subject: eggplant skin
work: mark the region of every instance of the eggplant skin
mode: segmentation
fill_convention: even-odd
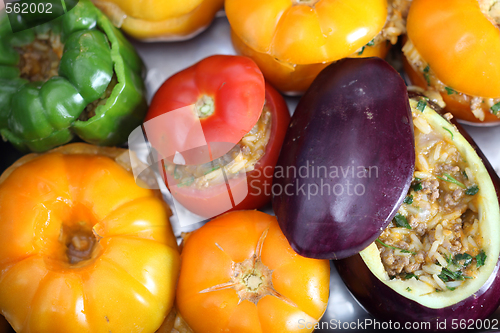
[[[374,241],[393,218],[407,193],[413,176],[415,157],[412,120],[406,87],[401,77],[389,64],[378,58],[343,59],[325,68],[318,76],[300,101],[292,118],[275,170],[273,185],[273,207],[282,230],[293,249],[302,256],[320,259],[340,259],[354,255]]]
[[[500,305],[500,258],[498,258],[496,266],[487,281],[477,292],[460,302],[447,307],[436,309],[428,308],[397,293],[377,278],[368,268],[361,256],[358,254],[351,257],[334,262],[336,268],[344,283],[362,307],[379,320],[385,321],[400,322],[402,328],[405,322],[428,322],[432,325],[429,330],[424,330],[420,327],[417,331],[449,332],[458,330],[452,330],[453,318],[459,323],[464,322],[470,324],[469,320],[481,320],[490,317]],[[453,118],[451,122],[469,143],[482,161],[491,179],[496,192],[497,198],[500,203],[500,179],[493,168],[475,142],[461,126]],[[442,323],[446,321],[446,327]]]

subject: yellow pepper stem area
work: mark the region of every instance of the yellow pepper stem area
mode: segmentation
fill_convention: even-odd
[[[90,259],[97,240],[88,224],[82,220],[79,224],[71,226],[63,225],[61,229],[60,240],[66,247],[66,254],[68,261],[71,265],[77,264],[83,261]]]

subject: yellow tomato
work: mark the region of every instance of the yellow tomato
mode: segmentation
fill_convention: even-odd
[[[152,191],[137,185],[132,174],[122,166],[124,157],[128,157],[128,151],[112,148],[100,148],[84,144],[71,144],[42,155],[31,154],[20,159],[0,176],[0,271],[0,311],[17,332],[154,332],[161,324],[172,306],[179,265],[178,248],[168,220],[169,210],[162,200]]]
[[[233,42],[238,51],[253,58],[261,68],[266,78],[280,90],[287,92],[303,92],[321,70],[333,61],[349,56],[372,40],[382,29],[386,21],[388,12],[386,0],[348,0],[344,1],[330,0],[258,0],[243,2],[239,0],[225,0],[225,10],[233,32]],[[380,50],[385,48],[385,42],[384,45],[373,51],[372,55],[384,54]],[[362,56],[371,56],[368,51]]]
[[[195,333],[229,332],[240,333],[250,332],[254,333],[311,332],[313,326],[322,316],[328,303],[330,267],[328,260],[319,260],[302,257],[293,251],[280,229],[275,217],[256,211],[235,211],[223,215],[211,221],[191,234],[185,241],[181,256],[182,260],[180,276],[176,296],[176,303],[182,317]]]
[[[184,40],[190,38],[204,30],[212,21],[217,11],[221,9],[223,5],[223,0],[170,0],[166,1],[150,0],[92,0],[96,6],[104,12],[112,21],[116,26],[121,28],[128,34],[133,37],[141,40],[150,41],[161,40],[165,41]]]

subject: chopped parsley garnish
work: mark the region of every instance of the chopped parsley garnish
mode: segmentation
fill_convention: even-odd
[[[445,89],[447,93],[447,95],[456,94],[458,94],[457,91],[456,91],[453,89],[449,87],[445,87]]]
[[[462,173],[464,177],[464,178],[468,180],[469,179],[465,170],[462,172]]]
[[[414,191],[419,191],[423,189],[423,188],[420,182],[416,184],[412,187]]]
[[[458,254],[454,256],[453,263],[457,265],[458,265],[458,262],[464,260],[463,266],[465,267],[469,265],[472,261],[473,257],[469,254],[468,253],[464,253],[462,254]]]
[[[478,193],[479,189],[480,188],[476,185],[472,185],[474,186],[469,187],[465,192],[466,195],[473,196]]]
[[[413,203],[413,195],[409,195],[404,199],[404,203],[410,205]]]
[[[451,280],[463,281],[464,280],[464,276],[462,275],[462,271],[458,270],[460,271],[453,272],[449,270],[446,268],[442,268],[442,270],[440,274],[438,276],[442,281],[447,282]]]
[[[425,101],[420,100],[417,105],[417,109],[422,112],[423,112],[427,104]]]
[[[377,242],[383,246],[387,248],[389,248],[395,250],[399,250],[403,253],[409,253],[414,255],[417,253],[407,250],[403,249],[389,245],[386,244],[378,238],[377,237],[376,242]]]
[[[406,290],[410,292],[412,291],[410,287],[407,287]]]
[[[418,280],[419,280],[418,276],[412,273],[407,273],[404,277],[405,281],[406,280],[413,278],[413,277],[417,279]]]
[[[359,52],[358,51],[358,55],[362,55],[364,51],[366,46],[363,46]]]
[[[438,178],[444,181],[452,183],[457,185],[465,189],[466,187],[465,185],[457,180],[447,173],[444,173],[443,176],[447,178],[444,178],[439,176],[435,176]]]
[[[495,104],[490,108],[490,109],[492,113],[492,114],[497,115],[500,110],[500,102],[499,102]]]
[[[437,288],[435,288],[435,291],[437,292],[441,292],[443,291]]]
[[[423,71],[425,79],[426,79],[428,85],[430,85],[430,79],[429,72],[430,68],[428,64],[424,69]]]
[[[375,44],[374,39],[373,38],[372,40],[365,45],[369,46],[374,46]]]
[[[453,260],[451,254],[449,255],[445,255],[445,258],[448,265],[452,264],[453,262]]]
[[[445,127],[442,127],[443,129],[450,133],[451,137],[452,141],[454,137],[454,136],[451,130]]]
[[[484,251],[483,249],[475,258],[476,260],[476,264],[477,268],[478,268],[484,265],[486,260],[487,256]]]
[[[447,290],[448,289],[452,291],[456,289],[456,287],[451,287],[447,286]]]
[[[418,182],[421,181],[421,178],[415,177],[414,180]]]
[[[397,213],[393,219],[395,223],[398,227],[402,227],[408,229],[412,229],[407,220],[406,217],[399,213]]]

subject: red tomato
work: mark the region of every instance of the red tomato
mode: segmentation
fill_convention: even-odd
[[[271,130],[264,154],[257,162],[253,171],[228,179],[227,183],[220,184],[201,189],[189,186],[179,187],[173,176],[165,172],[163,176],[174,198],[192,212],[205,217],[212,217],[233,209],[255,209],[267,203],[271,196],[271,186],[274,169],[290,119],[288,109],[282,96],[269,85],[264,83],[263,76],[255,63],[249,58],[238,56],[212,56],[173,76],[166,81],[154,96],[150,109],[146,117],[145,129],[152,146],[163,152],[163,158],[172,159],[175,152],[182,152],[184,158],[191,158],[190,162],[197,161],[189,151],[194,148],[202,146],[202,140],[211,148],[210,157],[214,159],[226,153],[248,133],[258,121],[264,107],[271,112]],[[199,117],[204,138],[200,141],[200,135],[191,135],[197,128],[195,124]],[[214,142],[231,143],[218,151],[212,146]],[[154,121],[149,120],[164,114],[173,115],[167,119],[161,117]],[[185,111],[182,115],[177,113],[181,108]],[[204,117],[203,107],[208,115]]]

